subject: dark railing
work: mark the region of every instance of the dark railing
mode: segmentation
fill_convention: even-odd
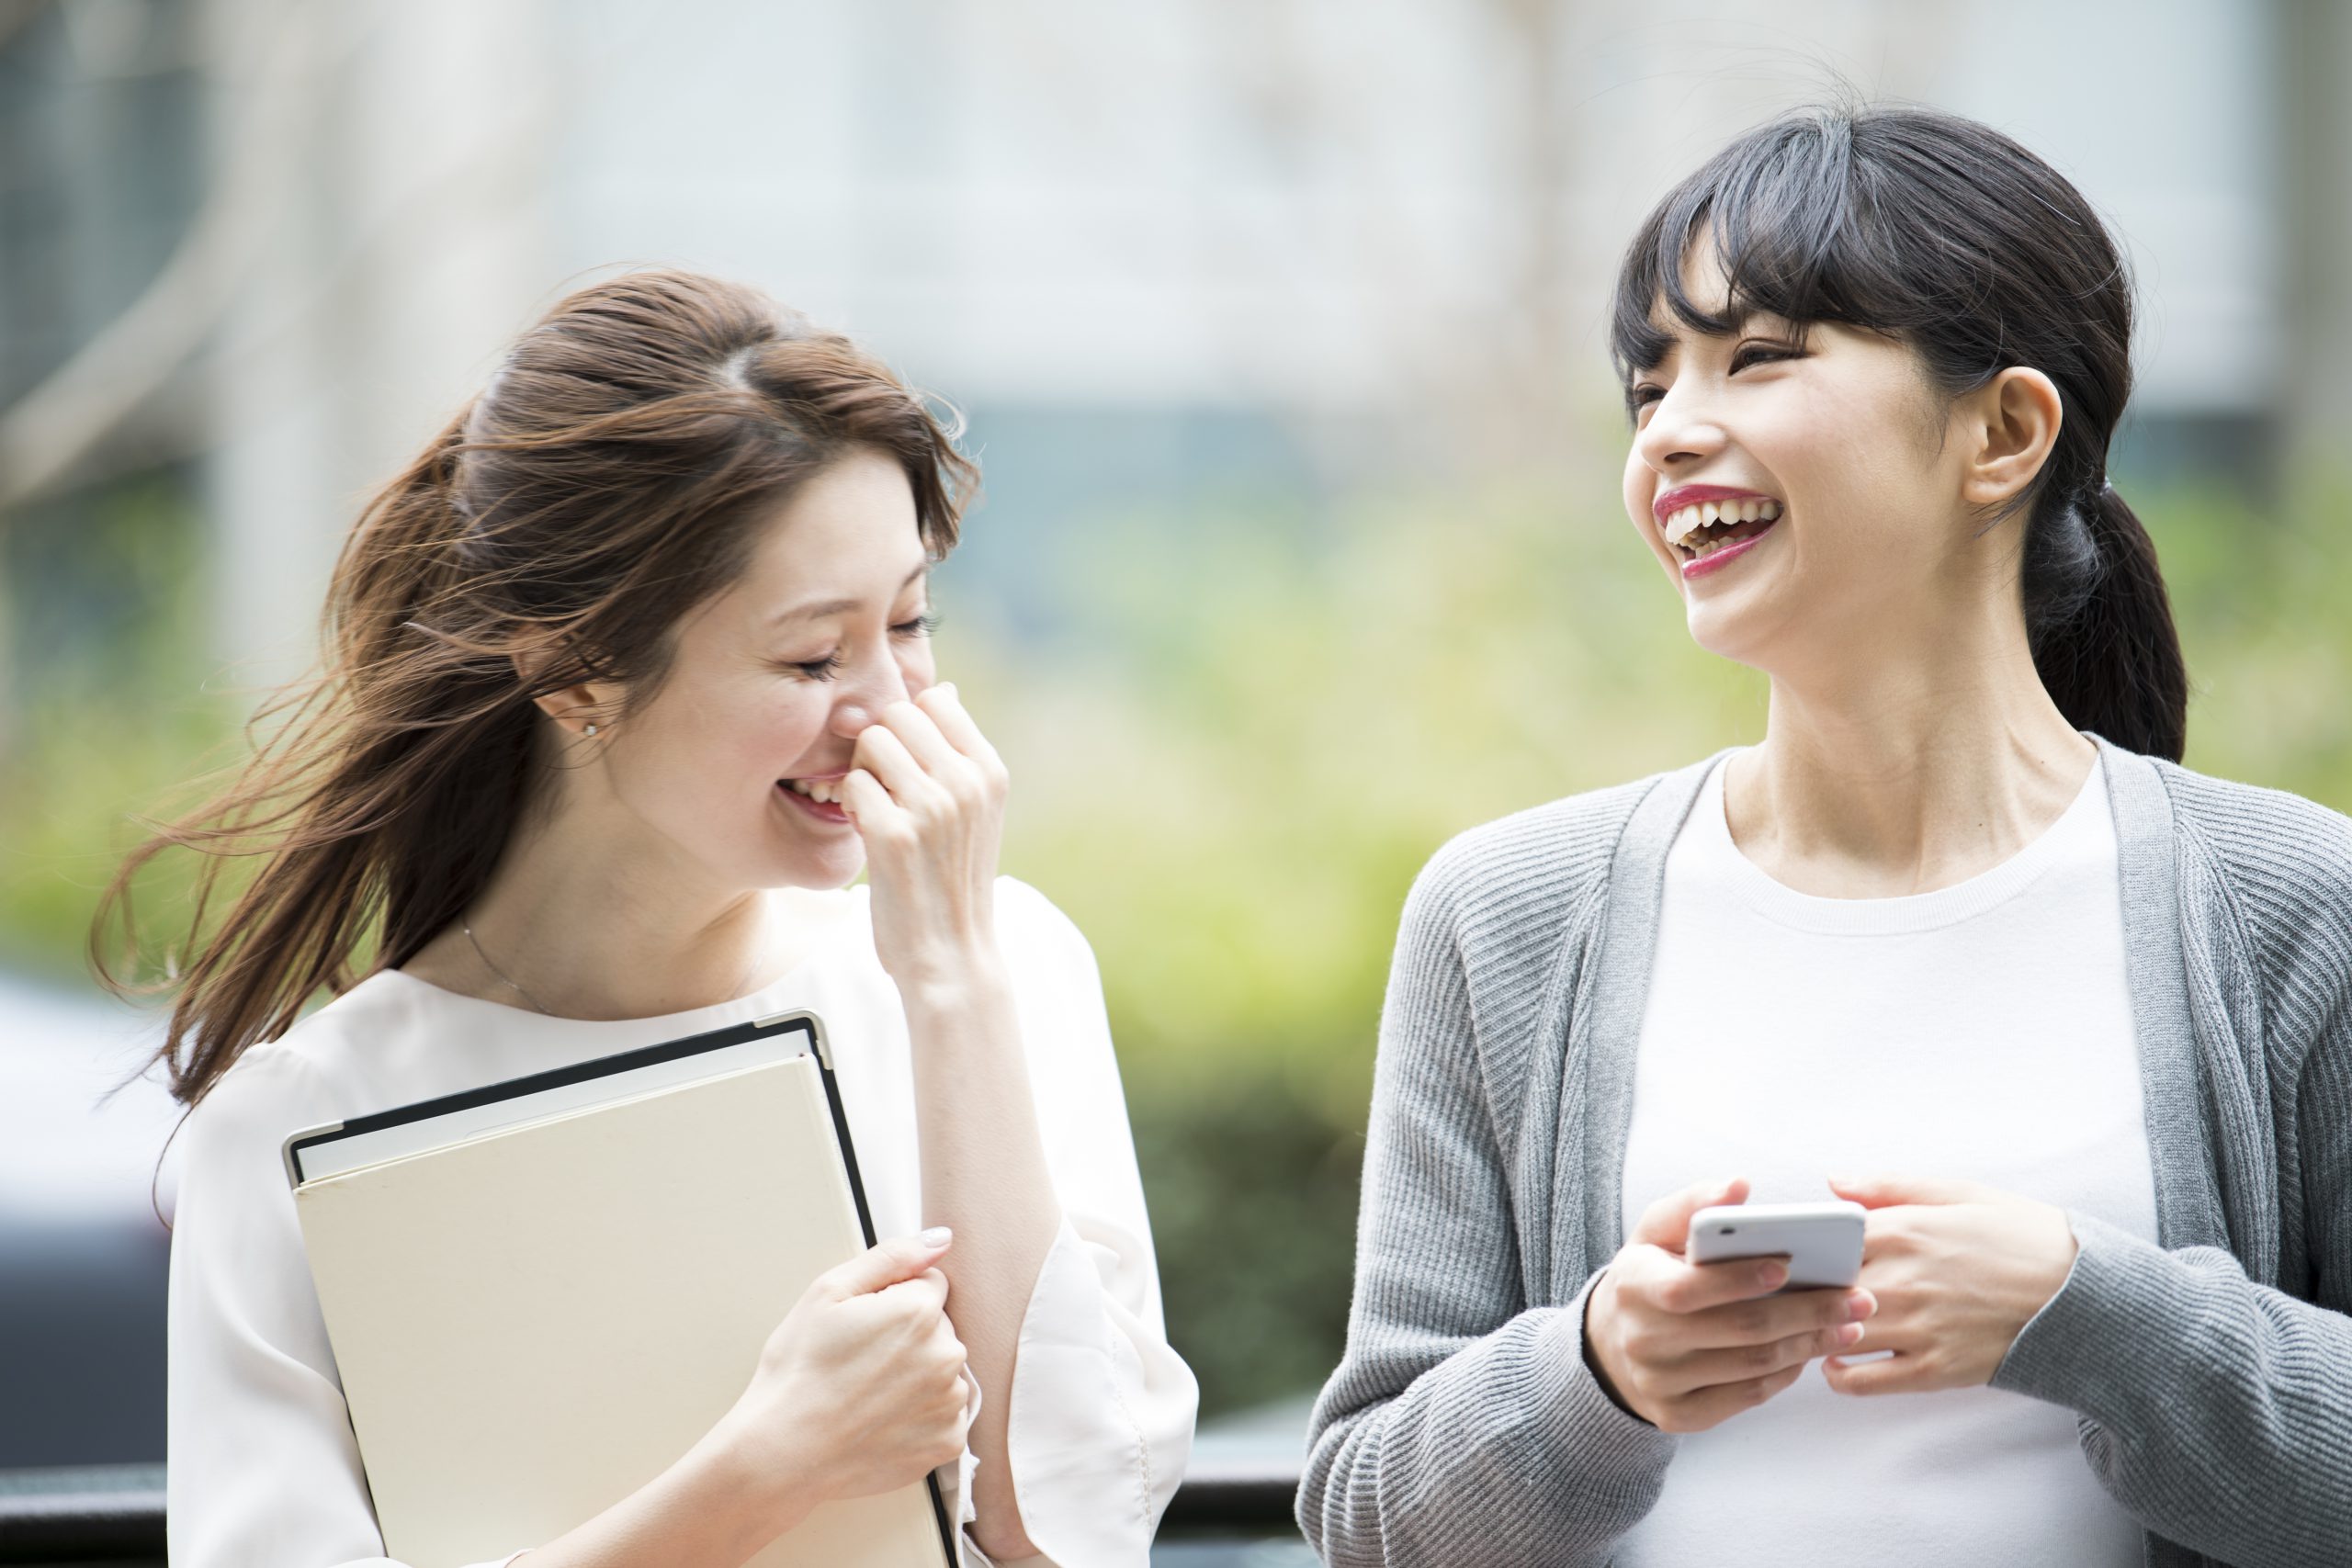
[[[0,1564],[24,1568],[164,1568],[164,1472],[162,1466],[110,1466],[95,1468],[0,1472]],[[1160,1534],[1164,1541],[1215,1537],[1266,1537],[1291,1534],[1296,1476],[1283,1470],[1211,1461],[1193,1467],[1169,1507]]]
[[[164,1470],[162,1466],[111,1466],[91,1468],[0,1472],[0,1564],[109,1564],[123,1568],[162,1568],[164,1562]]]

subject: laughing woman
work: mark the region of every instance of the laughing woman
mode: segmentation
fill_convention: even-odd
[[[784,1319],[737,1403],[662,1474],[554,1540],[512,1542],[534,1568],[733,1568],[820,1504],[942,1477],[966,1559],[1140,1567],[1190,1446],[1196,1389],[1163,1337],[1155,1263],[1098,979],[1084,939],[1040,894],[995,873],[1005,770],[933,661],[927,576],[956,539],[966,464],[926,404],[870,356],[743,288],[684,273],[631,273],[571,295],[522,337],[484,390],[367,510],[345,549],[328,604],[328,671],[227,796],[133,858],[175,842],[260,862],[226,919],[184,956],[164,1055],[188,1114],[171,1276],[168,1529],[175,1568],[313,1568],[383,1562],[383,1548],[277,1152],[288,1132],[805,1007],[827,1020],[881,1245],[820,1279]]]
[[[1696,641],[1770,678],[1762,743],[1476,829],[1437,855],[1408,900],[1382,1030],[1348,1349],[1316,1408],[1300,1521],[1332,1564],[1740,1564],[1898,1561],[2089,1566],[2345,1562],[2352,1507],[2352,822],[2308,801],[2183,770],[2186,678],[2151,542],[2105,473],[2130,382],[2131,293],[2117,249],[2084,197],[2030,152],[1972,121],[1913,110],[1804,114],[1744,136],[1666,197],[1634,241],[1618,285],[1613,339],[1634,419],[1624,496],[1636,534],[1676,587]],[[1778,1292],[1772,1264],[1686,1262],[1681,1239],[1702,1204],[1839,1196],[1870,1210],[1858,1287]]]

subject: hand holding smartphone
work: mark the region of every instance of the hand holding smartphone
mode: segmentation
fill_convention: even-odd
[[[1745,1179],[1698,1184],[1651,1202],[1615,1258],[1601,1270],[1586,1296],[1583,1354],[1603,1393],[1629,1413],[1668,1433],[1702,1431],[1770,1399],[1789,1386],[1815,1357],[1853,1352],[1877,1303],[1870,1292],[1855,1286],[1861,1258],[1863,1210],[1854,1204],[1747,1205]]]
[[[1684,1252],[1686,1260],[1694,1265],[1752,1258],[1779,1257],[1788,1258],[1789,1277],[1781,1292],[1853,1286],[1858,1280],[1862,1258],[1866,1210],[1857,1202],[1835,1201],[1810,1203],[1724,1204],[1702,1208],[1690,1217]]]

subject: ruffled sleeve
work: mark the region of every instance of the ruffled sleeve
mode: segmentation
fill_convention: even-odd
[[[1151,1539],[1189,1457],[1198,1402],[1196,1380],[1166,1339],[1155,1255],[1096,963],[1077,928],[1037,892],[1008,878],[1000,887],[1000,931],[1014,978],[1040,1127],[1065,1220],[1043,1264],[1024,1315],[1011,1390],[1008,1453],[1024,1530],[1044,1559],[1062,1568],[1147,1568]]]
[[[309,1069],[294,1055],[265,1046],[250,1051],[190,1114],[179,1136],[181,1174],[171,1259],[168,1322],[167,1549],[174,1568],[401,1568],[385,1556],[279,1153],[288,1133],[335,1119]]]

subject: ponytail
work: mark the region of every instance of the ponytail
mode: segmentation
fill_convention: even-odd
[[[2153,543],[2138,518],[2111,486],[2102,480],[2086,500],[2039,509],[2029,533],[2022,575],[2028,630],[2036,670],[2045,688],[2069,723],[2133,751],[2180,761],[2185,751],[2188,684],[2184,660]]]
[[[464,517],[454,483],[466,418],[461,414],[368,505],[336,564],[325,617],[326,672],[266,701],[245,728],[254,756],[232,786],[189,816],[162,825],[128,857],[101,897],[88,957],[102,984],[122,997],[177,991],[159,1055],[175,1096],[192,1104],[246,1047],[283,1032],[318,992],[339,993],[356,981],[366,948],[400,963],[477,897],[519,809],[532,727],[509,660],[490,650],[419,638],[419,616],[432,617],[456,584]],[[199,853],[187,941],[164,955],[163,979],[118,973],[138,964],[140,940],[130,885],[145,865],[173,846]],[[205,932],[205,913],[235,871],[259,861],[216,930]],[[106,935],[118,917],[120,941],[110,954]]]

